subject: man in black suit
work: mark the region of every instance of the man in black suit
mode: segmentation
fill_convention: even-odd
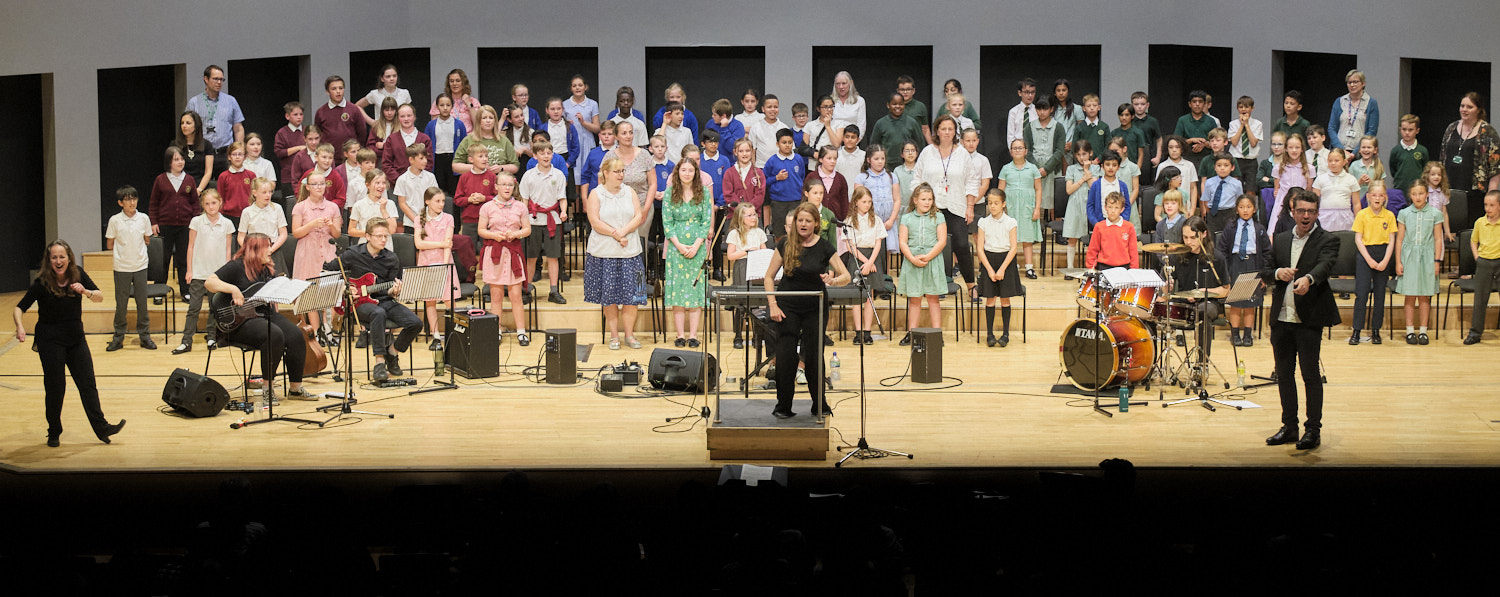
[[[1261,281],[1272,286],[1271,339],[1282,406],[1282,428],[1266,440],[1267,445],[1280,445],[1295,442],[1298,450],[1315,449],[1320,443],[1323,389],[1319,372],[1320,350],[1323,327],[1340,324],[1341,320],[1333,294],[1327,282],[1339,255],[1339,238],[1318,226],[1318,196],[1300,189],[1289,201],[1293,202],[1294,228],[1276,235],[1272,244],[1272,256],[1261,270]],[[1298,393],[1294,374],[1299,362],[1307,395],[1305,433],[1298,440]]]

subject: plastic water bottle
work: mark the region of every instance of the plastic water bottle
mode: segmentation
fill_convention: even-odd
[[[434,369],[436,375],[441,375],[444,371],[445,347],[433,351]]]
[[[1244,389],[1246,385],[1247,375],[1247,371],[1245,362],[1242,358],[1238,363],[1237,369],[1238,385],[1239,389]]]
[[[837,382],[841,380],[841,362],[835,350],[830,362],[830,381]]]

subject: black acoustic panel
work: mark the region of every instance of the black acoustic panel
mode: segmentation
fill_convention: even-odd
[[[916,92],[913,97],[927,105],[930,115],[933,109],[932,46],[813,46],[812,51],[813,68],[812,73],[811,94],[807,96],[809,106],[821,95],[832,94],[834,77],[841,71],[849,72],[856,89],[865,100],[867,117],[866,130],[888,113],[885,105],[890,95],[896,91],[898,76],[907,75],[913,79]],[[790,121],[790,102],[782,102],[783,121]],[[736,97],[732,99],[737,111],[742,110]]]
[[[570,86],[573,75],[582,75],[590,86],[587,95],[600,103],[601,117],[612,109],[614,90],[597,89],[598,73],[598,49],[594,47],[554,48],[514,48],[493,47],[478,49],[478,77],[477,98],[484,104],[494,106],[499,113],[511,102],[511,87],[516,84],[526,84],[530,97],[527,104],[545,118],[546,100],[550,97],[568,98],[571,94]]]
[[[305,79],[309,57],[304,55],[254,59],[230,60],[227,64],[229,83],[225,88],[239,102],[245,118],[244,128],[247,135],[252,132],[261,134],[264,147],[263,155],[280,169],[272,146],[276,132],[286,124],[283,106],[288,102],[299,100],[301,81]],[[309,123],[316,105],[303,108]]]
[[[1099,93],[1101,50],[1099,45],[998,45],[980,47],[980,93],[985,100],[979,107],[981,120],[982,152],[993,160],[1006,161],[1008,154],[1005,144],[1006,124],[1009,112],[1020,101],[1017,92],[1017,82],[1029,76],[1037,82],[1037,97],[1051,96],[1056,79],[1068,78],[1072,102],[1080,105],[1083,95]],[[1128,97],[1103,99],[1100,118],[1108,122],[1115,105],[1128,101]]]
[[[24,291],[29,285],[29,269],[39,266],[45,240],[45,211],[41,204],[45,195],[44,134],[44,113],[43,100],[51,94],[44,92],[44,76],[39,74],[0,77],[0,87],[7,91],[0,94],[0,113],[6,114],[9,120],[6,133],[0,136],[0,180],[5,180],[6,192],[0,194],[0,212],[7,214],[9,233],[0,235],[0,292]],[[59,217],[65,217],[66,209],[59,209]]]
[[[736,113],[742,110],[738,101],[745,89],[750,88],[783,96],[792,90],[765,90],[765,51],[763,46],[714,46],[710,47],[646,47],[646,90],[637,89],[637,108],[645,114],[648,127],[655,112],[665,105],[664,94],[666,87],[673,82],[681,84],[685,91],[687,108],[695,114],[701,127],[711,120],[711,105],[718,99],[729,99]],[[790,105],[797,100],[784,100],[781,107],[783,122],[790,123]]]
[[[183,101],[176,97],[176,71],[181,65],[159,65],[98,70],[98,124],[99,146],[110,158],[99,160],[100,188],[99,196],[101,245],[109,217],[120,210],[114,193],[119,186],[127,184],[134,186],[140,194],[140,210],[148,211],[149,192],[155,177],[164,171],[163,160],[164,152],[174,139],[177,118],[184,106]]]
[[[1177,119],[1188,112],[1187,95],[1193,90],[1203,90],[1214,98],[1214,105],[1208,112],[1226,124],[1231,118],[1238,95],[1232,95],[1233,63],[1233,49],[1224,47],[1151,44],[1149,51],[1148,91],[1151,102],[1151,114],[1158,119],[1164,136],[1173,133]]]
[[[1315,124],[1327,127],[1334,101],[1347,93],[1347,86],[1343,83],[1346,74],[1357,67],[1357,56],[1344,54],[1286,51],[1274,52],[1274,59],[1280,59],[1282,76],[1282,90],[1298,90],[1303,96],[1302,117]],[[1273,127],[1276,119],[1284,119],[1283,98],[1264,98],[1256,97],[1257,103],[1266,102],[1272,119],[1267,126]]]
[[[349,52],[349,73],[346,79],[346,91],[350,102],[356,102],[374,89],[381,87],[380,78],[384,66],[388,64],[396,67],[399,78],[398,87],[409,90],[417,116],[417,127],[422,128],[428,119],[428,111],[435,96],[430,83],[430,50],[424,47],[414,47],[353,52]],[[372,106],[365,111],[373,116],[379,111],[379,106]],[[307,119],[311,122],[311,113]]]
[[[1487,62],[1421,59],[1410,59],[1408,90],[1412,90],[1410,111],[1421,118],[1422,123],[1418,139],[1436,158],[1441,155],[1441,138],[1448,125],[1459,119],[1458,108],[1461,98],[1467,93],[1477,91],[1482,97],[1478,107],[1488,112],[1491,101],[1486,92],[1490,89],[1492,64]],[[1388,154],[1391,146],[1399,137],[1399,131],[1382,131],[1382,154]],[[1381,106],[1382,110],[1392,110],[1396,108]]]

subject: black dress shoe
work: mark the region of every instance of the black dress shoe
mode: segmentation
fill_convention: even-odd
[[[1481,335],[1478,333],[1470,332],[1463,342],[1464,345],[1471,345],[1479,343],[1481,340]]]
[[[683,348],[687,346],[687,342],[685,338],[680,337],[675,339],[674,343],[674,347]]]
[[[1241,347],[1249,347],[1253,346],[1254,342],[1249,328],[1246,328],[1243,333],[1241,341]]]
[[[744,341],[742,337],[736,336],[733,340],[733,347],[736,349],[742,349],[744,346]]]
[[[796,413],[787,411],[773,410],[772,415],[779,419],[788,419],[796,416]]]
[[[1371,343],[1377,345],[1381,345],[1382,341],[1378,330],[1372,330]]]
[[[1419,333],[1417,336],[1417,344],[1425,346],[1429,344],[1429,336],[1425,333]]]
[[[95,435],[101,442],[107,444],[111,443],[110,437],[120,432],[126,424],[126,420],[122,419],[120,422],[109,426],[103,432]]]
[[[698,348],[702,345],[699,340],[695,338],[688,340],[688,348]]]
[[[911,346],[911,336],[908,332],[899,343],[900,346]]]
[[[47,440],[47,446],[55,448],[60,446],[59,436],[49,434]]]
[[[1407,333],[1405,336],[1405,340],[1406,344],[1411,345],[1416,345],[1417,343],[1416,335],[1413,333]]]
[[[1007,346],[1010,340],[1008,333],[1003,333],[998,340],[998,346],[1003,348]]]
[[[401,376],[403,372],[400,365],[400,359],[399,355],[391,355],[387,354],[385,358],[386,369],[389,375],[397,376]]]
[[[1356,346],[1360,344],[1360,337],[1357,332],[1352,335],[1348,341],[1348,344],[1352,346]]]
[[[179,355],[188,352],[192,350],[191,344],[182,343],[171,351],[171,354],[175,355]]]
[[[568,302],[561,293],[555,290],[554,290],[549,293],[547,300],[552,303],[557,304],[565,304]]]
[[[119,350],[123,348],[123,338],[116,336],[111,341],[106,347],[105,349],[107,352],[111,352]]]
[[[524,347],[530,345],[530,339],[528,334],[524,333],[517,334],[517,340],[519,345]]]
[[[368,347],[369,339],[369,335],[368,331],[362,331],[359,335],[355,345],[355,349],[363,349]]]
[[[1277,433],[1266,439],[1266,445],[1282,445],[1297,442],[1298,431],[1296,426],[1291,426],[1283,425]]]
[[[146,336],[139,337],[139,344],[141,348],[149,350],[156,350],[158,347],[151,338]]]
[[[1295,447],[1299,450],[1308,450],[1316,448],[1320,445],[1320,430],[1316,429],[1307,429],[1304,433],[1301,439],[1297,441]]]
[[[834,340],[829,335],[825,334],[824,341],[824,346],[834,346]]]

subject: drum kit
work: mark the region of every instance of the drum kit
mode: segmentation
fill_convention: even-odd
[[[1199,312],[1193,302],[1209,297],[1203,290],[1171,292],[1169,282],[1175,269],[1168,257],[1188,253],[1188,246],[1177,243],[1153,243],[1142,246],[1142,251],[1163,257],[1166,280],[1153,269],[1116,269],[1099,272],[1088,270],[1062,270],[1063,275],[1080,281],[1076,302],[1087,314],[1066,327],[1060,340],[1059,351],[1063,372],[1077,388],[1095,393],[1108,388],[1120,387],[1180,385],[1191,392],[1207,380],[1209,364],[1200,350],[1196,359],[1175,350],[1174,337],[1201,324]]]

